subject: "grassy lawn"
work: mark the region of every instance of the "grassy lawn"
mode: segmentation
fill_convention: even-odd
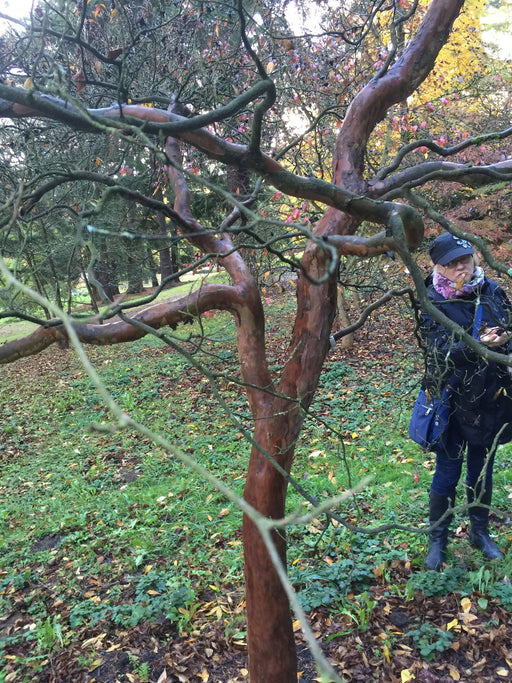
[[[169,647],[188,647],[215,628],[215,647],[245,654],[241,513],[176,457],[136,432],[115,430],[97,393],[72,352],[54,348],[1,369],[0,398],[0,629],[0,681],[156,681],[165,666],[171,680],[200,680],[202,670],[210,671],[215,681],[238,680],[231,674],[220,678],[221,660],[168,659]],[[362,648],[387,668],[399,646],[414,660],[431,661],[465,636],[462,627],[449,632],[420,619],[422,599],[450,593],[467,597],[485,624],[512,609],[511,556],[489,568],[467,542],[466,515],[458,512],[449,557],[452,569],[433,578],[423,571],[428,489],[434,468],[433,458],[407,439],[407,423],[421,372],[421,359],[412,342],[411,325],[396,305],[381,311],[348,351],[336,350],[329,358],[297,452],[288,502],[290,512],[305,502],[298,488],[320,502],[370,478],[366,486],[335,509],[340,521],[320,516],[304,526],[289,528],[289,573],[302,602],[330,646],[340,648],[343,638],[358,638]],[[240,429],[251,427],[247,405],[239,385],[233,323],[227,315],[217,314],[173,337],[190,354],[186,358],[148,337],[128,345],[87,349],[103,381],[122,409],[193,457],[242,495],[250,447]],[[272,368],[277,372],[286,358],[286,336],[292,302],[281,296],[271,301],[268,323]],[[510,505],[512,449],[506,445],[499,452],[494,503],[503,515],[495,520],[499,545],[507,547],[512,539],[502,519]],[[383,628],[378,605],[397,603],[405,610],[408,600],[419,606],[402,633]],[[214,380],[224,402],[219,405],[211,391]],[[363,640],[371,635],[380,645]]]

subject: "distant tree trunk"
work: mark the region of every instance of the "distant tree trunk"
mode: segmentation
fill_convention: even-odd
[[[227,178],[228,190],[237,200],[242,201],[246,200],[250,195],[250,174],[247,169],[240,167],[230,167],[227,168]],[[246,244],[251,240],[246,233],[242,231],[234,236],[234,243],[236,247],[240,246],[240,252],[248,266],[252,276],[259,282],[259,267],[258,267],[260,251],[252,248]],[[243,228],[246,222],[245,217],[242,213],[240,223]],[[232,209],[231,204],[228,209]]]
[[[162,281],[167,281],[165,286],[168,287],[172,286],[172,277],[175,271],[174,272],[171,256],[171,252],[169,247],[165,247],[159,251],[160,263],[160,267],[161,277]]]
[[[34,287],[39,294],[44,298],[48,298],[42,280],[40,279],[36,263],[32,253],[27,247],[25,254],[25,258],[32,277]],[[52,316],[49,310],[46,306],[41,305],[45,314],[47,320],[49,320]]]
[[[139,245],[130,240],[126,240],[127,258],[127,267],[128,281],[126,293],[129,294],[135,294],[144,290],[143,275],[143,262],[139,250]]]
[[[250,185],[250,174],[248,170],[242,167],[228,166],[227,171],[227,177],[228,191],[240,201],[244,201],[249,197],[251,192]],[[232,208],[230,204],[229,209]]]
[[[120,291],[116,280],[106,264],[104,264],[96,268],[94,272],[95,277],[102,287],[105,295],[110,301],[114,300],[115,296],[119,295]],[[102,297],[100,291],[96,291],[96,299],[101,301]]]
[[[59,308],[63,310],[63,303],[61,295],[60,281],[54,261],[52,254],[52,249],[50,244],[51,240],[50,240],[46,226],[43,219],[41,222],[41,226],[46,246],[46,251],[48,262],[52,275],[54,282],[55,301]]]
[[[87,289],[90,299],[92,309],[95,314],[99,313],[99,309],[97,303],[97,293],[95,289],[91,284],[83,266],[82,267],[82,277]]]
[[[157,274],[157,266],[154,259],[152,250],[148,244],[147,249],[147,258],[151,275],[151,279],[152,287],[155,288],[159,285]]]
[[[105,295],[112,302],[117,294],[119,296],[118,275],[115,260],[110,256],[108,248],[108,243],[102,235],[97,241],[96,245],[97,251],[97,259],[92,268],[94,277],[102,287]],[[96,299],[101,301],[102,297],[101,292],[93,285],[96,292]]]
[[[179,270],[179,266],[178,251],[175,240],[173,240],[171,247],[167,246],[163,247],[159,252],[161,281],[167,281],[165,287],[170,287],[179,282],[179,278],[175,275]],[[159,228],[160,235],[166,235],[169,233],[168,228],[168,223],[164,214],[158,211],[157,216],[157,221]],[[160,186],[155,196],[163,202],[163,196]],[[175,237],[175,230],[171,224],[170,234]]]
[[[339,323],[341,329],[348,327],[351,323],[346,310],[347,304],[343,287],[338,284],[337,291],[337,313],[336,317]],[[354,342],[354,333],[352,332],[342,337],[337,345],[343,349],[350,348]]]

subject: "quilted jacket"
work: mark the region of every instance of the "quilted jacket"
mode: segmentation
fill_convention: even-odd
[[[512,439],[512,376],[506,366],[485,360],[452,333],[423,312],[420,321],[420,331],[427,344],[425,386],[433,395],[439,395],[442,388],[449,382],[454,387],[451,401],[452,413],[449,428],[458,428],[467,441],[474,444],[482,444],[487,447],[491,446],[501,427],[510,423],[510,428],[506,427],[500,436],[501,443]],[[478,302],[481,307],[481,327],[501,327],[512,331],[512,306],[502,288],[495,282],[485,278],[481,288],[469,294],[447,300],[435,290],[430,277],[427,281],[429,297],[442,312],[472,335],[474,331],[475,319]],[[504,354],[511,353],[511,342],[491,349]]]

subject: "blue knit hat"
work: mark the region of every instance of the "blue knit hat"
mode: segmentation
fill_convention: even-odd
[[[449,233],[443,233],[432,242],[429,248],[429,253],[434,264],[445,265],[462,256],[473,254],[475,253],[474,249],[470,242]]]

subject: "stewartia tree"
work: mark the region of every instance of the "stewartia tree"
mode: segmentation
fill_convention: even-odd
[[[443,159],[482,143],[485,136],[455,141],[451,147],[442,146],[429,135],[428,109],[417,127],[392,141],[397,153],[384,169],[366,163],[376,156],[371,137],[392,109],[407,102],[427,80],[464,4],[463,0],[433,0],[424,7],[408,2],[331,7],[316,3],[331,14],[321,35],[296,36],[283,18],[290,3],[234,2],[230,5],[189,1],[181,3],[50,3],[34,8],[31,22],[3,38],[2,48],[5,77],[0,86],[0,114],[14,123],[1,133],[12,155],[2,163],[14,166],[4,193],[2,228],[5,254],[19,227],[53,214],[67,218],[83,254],[91,235],[121,235],[114,213],[106,220],[111,196],[131,204],[131,213],[144,210],[167,218],[201,263],[214,262],[229,275],[229,284],[205,283],[185,298],[152,305],[129,317],[105,295],[109,309],[101,323],[54,319],[31,334],[0,346],[0,363],[10,363],[72,336],[84,344],[107,345],[131,341],[169,326],[174,328],[211,310],[229,311],[236,324],[240,371],[253,421],[252,447],[245,488],[244,544],[250,678],[255,683],[295,683],[296,657],[287,588],[280,575],[287,559],[284,530],[273,530],[273,553],[261,533],[263,519],[282,520],[295,448],[327,354],[336,308],[337,269],[341,255],[368,258],[392,251],[405,261],[426,308],[422,275],[411,256],[424,237],[426,216],[452,228],[412,189],[443,180],[473,186],[512,180],[512,165],[508,159],[492,165],[469,166]],[[295,321],[284,366],[279,378],[270,370],[265,345],[265,318],[261,291],[247,258],[254,250],[265,251],[298,271]],[[3,283],[17,289],[22,286],[7,261],[2,264]],[[206,211],[198,209],[198,199],[215,193],[223,200]],[[508,137],[509,131],[488,131],[488,143]],[[442,89],[433,94],[435,79],[429,78],[428,97],[442,96]],[[87,277],[106,294],[91,266]],[[357,229],[363,224],[378,227],[363,236]],[[285,211],[273,213],[271,197]],[[299,126],[308,132],[291,140]],[[121,312],[122,320],[109,322],[109,317]],[[133,216],[134,231],[145,232]],[[17,315],[16,305],[4,314]]]

